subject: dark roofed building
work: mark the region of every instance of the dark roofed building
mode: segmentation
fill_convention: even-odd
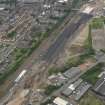
[[[63,75],[66,77],[70,79],[74,77],[75,76],[76,76],[81,73],[81,71],[79,67],[72,67],[72,68],[66,71]]]

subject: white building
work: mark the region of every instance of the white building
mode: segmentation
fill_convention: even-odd
[[[67,0],[60,0],[57,2],[61,3],[65,3],[69,1]]]
[[[24,76],[27,71],[25,70],[23,70],[16,79],[15,82],[19,82],[23,76]]]
[[[88,6],[81,12],[84,13],[89,14],[95,9],[92,7]]]
[[[71,104],[67,101],[59,97],[56,97],[53,102],[55,105],[74,105],[72,104]]]

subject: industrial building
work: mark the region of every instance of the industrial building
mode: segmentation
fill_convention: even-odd
[[[105,97],[105,74],[103,74],[103,76],[98,80],[93,89],[94,89],[94,91],[100,95]]]
[[[76,76],[80,74],[81,72],[80,68],[78,67],[72,67],[72,68],[66,71],[63,75],[67,78],[71,79]]]
[[[74,105],[69,102],[59,97],[56,97],[53,102],[54,104],[55,105]]]
[[[23,70],[16,79],[15,81],[16,83],[19,82],[20,79],[24,76],[27,71],[25,70]]]
[[[78,80],[71,84],[71,82],[62,92],[62,94],[66,96],[70,96],[73,91],[78,87],[83,80],[82,79],[78,79]]]
[[[76,89],[73,93],[72,95],[77,102],[88,90],[91,86],[90,84],[86,82],[82,82]]]
[[[93,7],[87,6],[83,11],[83,13],[89,14],[95,9]]]
[[[61,73],[60,73],[56,75],[52,75],[48,77],[48,83],[52,85],[59,86],[60,86],[65,83],[68,79],[64,77]]]
[[[6,7],[6,5],[4,4],[0,4],[0,11],[4,10]]]

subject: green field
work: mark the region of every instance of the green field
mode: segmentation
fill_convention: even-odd
[[[103,28],[104,24],[104,18],[94,18],[91,23],[92,30],[93,29],[99,29]]]
[[[86,93],[84,97],[80,100],[79,105],[105,105],[105,103],[104,103],[100,100],[94,95],[90,92],[89,92],[87,93]]]

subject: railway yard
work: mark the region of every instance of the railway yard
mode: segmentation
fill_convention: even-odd
[[[103,0],[78,0],[78,2],[75,0],[12,0],[8,1],[4,0],[0,0],[0,105],[82,105],[82,101],[81,97],[85,98],[84,94],[89,90],[88,96],[94,97],[93,95],[96,94],[96,96],[94,100],[99,97],[102,101],[102,103],[105,98],[102,94],[101,97],[97,92],[101,94],[100,89],[104,89],[101,91],[105,91],[103,86],[105,81],[103,77],[105,65],[103,65],[105,58],[105,50],[103,45],[104,41],[102,37],[104,37],[104,27],[100,29],[101,24],[105,25],[105,5]],[[95,27],[96,23],[95,24],[94,20],[100,17],[102,18],[101,22],[97,23],[100,27]],[[96,74],[91,77],[91,75],[94,71],[95,68]],[[102,36],[99,37],[100,30],[102,30],[101,32]],[[100,74],[102,76],[98,77],[95,76]],[[93,35],[91,40],[90,33]],[[100,40],[95,39],[97,36]],[[85,105],[93,105],[88,103]],[[105,105],[103,104],[96,104],[99,105]],[[102,69],[102,70],[98,71],[98,69]],[[93,52],[93,47],[95,48]],[[99,85],[97,88],[97,83]],[[99,43],[102,42],[102,44]],[[99,47],[102,46],[102,48]]]
[[[47,31],[51,30],[49,29],[51,28],[58,23],[60,19],[64,18],[64,17],[67,13],[66,11],[62,10],[60,11],[60,6],[58,7],[57,8],[59,11],[57,10],[56,9],[56,5],[58,5],[58,4],[54,4],[50,5],[52,6],[49,10],[49,6],[47,5],[48,4],[44,5],[39,2],[38,2],[34,4],[27,4],[27,1],[26,4],[23,4],[19,5],[20,7],[17,6],[12,12],[13,13],[9,14],[7,12],[7,16],[2,18],[6,18],[3,24],[2,23],[0,27],[1,31],[0,32],[1,36],[0,40],[1,48],[0,55],[1,61],[0,59],[1,64],[0,71],[1,75],[3,75],[2,73],[7,71],[4,70],[8,70],[8,69],[4,67],[9,67],[9,65],[13,62],[15,62],[15,59],[19,60],[19,57],[23,56],[22,53],[27,55],[30,51],[33,46],[34,48],[36,43],[37,44],[44,36],[45,38],[45,33],[47,36]],[[63,14],[59,17],[57,17],[55,15],[59,15],[57,14]],[[65,9],[68,7],[64,6],[62,7]],[[0,12],[5,12],[5,10],[1,11]],[[38,11],[39,9],[40,11],[40,12]],[[55,16],[55,17],[53,17],[53,15]],[[54,19],[52,18],[56,18]]]

